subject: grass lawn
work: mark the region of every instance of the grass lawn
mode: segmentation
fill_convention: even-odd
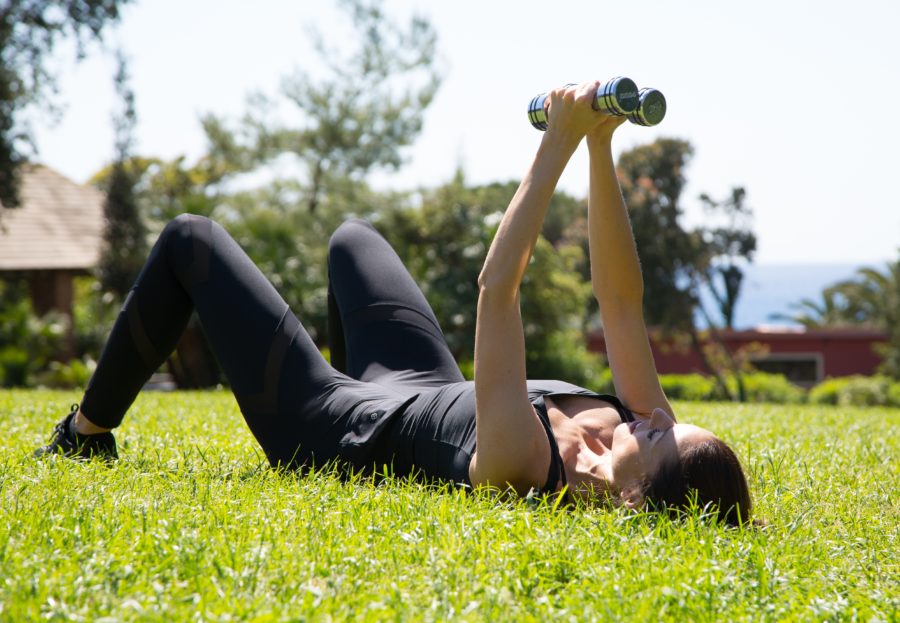
[[[759,516],[769,523],[762,529],[732,530],[709,526],[697,518],[681,521],[586,508],[555,510],[542,505],[393,480],[344,482],[328,472],[302,476],[274,473],[266,464],[229,393],[143,394],[117,433],[121,459],[114,467],[63,460],[34,461],[26,458],[77,397],[75,393],[0,391],[0,615],[1,621],[267,621],[304,620],[601,621],[900,621],[900,410],[802,406],[675,404],[681,420],[708,427],[732,443],[747,466]]]

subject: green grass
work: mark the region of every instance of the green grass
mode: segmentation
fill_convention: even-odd
[[[900,621],[898,475],[900,410],[793,406],[741,406],[677,403],[680,419],[711,428],[732,443],[748,467],[759,516],[769,523],[762,529],[735,530],[709,526],[696,516],[682,521],[585,508],[558,511],[539,504],[392,480],[344,482],[329,472],[300,477],[268,470],[229,393],[143,394],[118,432],[121,459],[114,467],[63,460],[35,461],[25,458],[77,396],[64,393],[12,391],[0,395],[0,620],[169,621],[397,620],[584,621],[592,620],[749,621]]]

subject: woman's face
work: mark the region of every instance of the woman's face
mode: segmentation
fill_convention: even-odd
[[[634,484],[655,473],[663,464],[676,459],[685,447],[714,438],[711,432],[696,426],[685,424],[677,424],[663,409],[655,409],[649,418],[618,425],[614,430],[611,451],[611,468],[612,484],[620,490]]]

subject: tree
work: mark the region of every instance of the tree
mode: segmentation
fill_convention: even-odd
[[[376,1],[343,0],[340,5],[349,18],[355,36],[344,40],[358,43],[352,50],[331,50],[320,33],[312,32],[318,54],[316,78],[300,69],[284,81],[280,97],[299,113],[299,121],[293,126],[271,119],[277,100],[258,93],[251,100],[250,110],[236,128],[211,114],[202,119],[209,143],[208,155],[191,167],[182,162],[150,165],[147,192],[161,198],[155,211],[171,216],[172,208],[215,216],[232,234],[300,316],[313,338],[324,347],[326,326],[326,285],[325,259],[330,232],[349,215],[370,216],[382,198],[365,184],[366,176],[375,169],[397,169],[403,162],[403,151],[419,136],[424,112],[440,84],[436,63],[436,34],[428,21],[414,17],[404,30],[389,19]],[[304,170],[299,179],[278,179],[264,187],[234,192],[228,184],[241,174],[263,169],[275,158],[291,154]]]
[[[403,162],[403,148],[411,145],[421,130],[424,111],[432,101],[441,81],[435,66],[436,52],[436,34],[429,22],[415,16],[405,31],[386,18],[379,1],[343,0],[340,5],[350,17],[359,45],[348,57],[340,50],[329,48],[320,32],[312,32],[321,67],[328,75],[317,82],[307,71],[299,70],[284,80],[281,94],[301,112],[299,127],[286,127],[269,119],[275,101],[258,93],[238,132],[231,131],[224,121],[209,114],[202,121],[211,145],[210,153],[224,162],[224,167],[234,172],[251,171],[284,154],[293,155],[305,170],[305,180],[301,188],[308,211],[315,212],[325,196],[348,180],[359,182],[374,168],[396,170]]]
[[[92,39],[100,40],[105,27],[119,20],[121,7],[130,0],[6,0],[0,7],[0,202],[6,209],[19,206],[19,166],[26,161],[28,153],[34,151],[31,128],[22,118],[22,112],[30,106],[53,110],[52,96],[57,80],[45,62],[60,39],[74,37],[79,58],[84,56],[87,42]]]
[[[808,328],[842,326],[857,326],[879,329],[887,332],[889,341],[879,350],[884,359],[878,371],[900,380],[900,259],[888,263],[883,272],[872,268],[859,269],[855,277],[834,283],[822,290],[821,301],[805,299],[794,305],[798,313],[784,317]]]
[[[635,240],[642,267],[645,294],[644,305],[647,324],[674,330],[686,330],[693,327],[693,316],[698,297],[694,288],[695,280],[693,274],[705,259],[702,238],[698,233],[685,230],[681,224],[683,210],[680,201],[682,191],[686,183],[684,171],[694,150],[687,141],[664,138],[625,152],[619,158],[617,168],[623,195],[629,210]]]
[[[888,342],[880,351],[884,358],[879,369],[880,372],[889,376],[896,380],[900,380],[900,259],[889,264],[886,271],[883,275],[879,273],[875,280],[880,292],[880,302],[882,325],[888,332]]]
[[[740,366],[719,337],[715,320],[703,306],[700,297],[700,287],[707,287],[716,299],[725,325],[731,327],[736,302],[743,282],[742,262],[751,261],[757,241],[749,226],[750,211],[745,205],[746,191],[736,187],[725,201],[715,201],[705,194],[700,197],[710,218],[724,218],[724,224],[717,227],[703,227],[687,230],[681,224],[683,211],[680,198],[686,182],[684,171],[693,153],[691,145],[685,140],[663,138],[623,153],[619,158],[617,170],[630,216],[645,283],[644,309],[647,323],[670,333],[687,333],[695,350],[701,355],[708,372],[714,376],[720,392],[726,396],[731,394],[724,377],[723,360],[738,380],[738,399],[743,399],[744,394]],[[711,346],[705,346],[693,321],[698,311],[706,319],[713,342]]]
[[[468,187],[460,171],[455,178],[441,187],[423,192],[415,207],[396,207],[384,209],[377,216],[381,227],[423,290],[439,319],[453,355],[465,367],[472,361],[478,292],[477,279],[488,248],[501,218],[518,186],[518,182],[498,183]],[[584,316],[591,293],[590,282],[581,276],[579,268],[587,261],[579,244],[561,242],[555,246],[541,236],[521,287],[521,303],[527,350],[527,371],[530,378],[561,378],[590,387],[600,388],[603,361],[586,350],[584,338]],[[549,211],[564,210],[580,203],[560,192],[554,195]]]
[[[724,328],[734,329],[734,316],[744,276],[742,265],[752,260],[757,244],[756,236],[750,228],[749,222],[752,217],[752,210],[745,204],[746,192],[743,187],[733,187],[729,197],[721,201],[716,201],[704,193],[700,197],[708,215],[718,214],[724,216],[726,220],[725,224],[717,227],[706,227],[702,231],[707,251],[706,269],[696,273],[715,300]]]
[[[825,288],[820,294],[820,300],[805,298],[789,306],[795,311],[791,314],[773,314],[769,317],[773,320],[784,320],[796,323],[807,329],[826,327],[848,326],[856,323],[847,307],[848,303],[839,287],[832,285]]]
[[[108,181],[104,206],[105,223],[99,273],[101,289],[112,293],[122,300],[131,288],[146,258],[146,230],[139,211],[135,192],[136,174],[128,164],[136,118],[133,93],[128,82],[127,62],[121,52],[118,56],[118,67],[115,77],[116,91],[122,102],[122,110],[114,115],[116,157]]]
[[[879,371],[900,381],[900,259],[894,262],[888,264],[883,272],[870,268],[859,269],[856,279],[838,285],[848,302],[848,308],[861,323],[870,325],[888,332],[888,342],[878,349],[883,358]]]

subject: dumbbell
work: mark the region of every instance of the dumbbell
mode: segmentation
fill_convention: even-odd
[[[601,84],[598,88],[592,107],[609,115],[616,116],[627,116],[632,123],[644,126],[654,126],[662,121],[666,112],[666,100],[662,93],[656,89],[648,88],[639,90],[633,81],[625,77],[618,77]],[[544,132],[548,128],[547,107],[548,93],[542,93],[532,99],[528,107],[528,118],[533,127]]]

